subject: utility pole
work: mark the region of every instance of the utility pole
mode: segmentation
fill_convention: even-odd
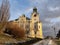
[[[5,28],[8,21],[10,17],[10,9],[9,11],[10,7],[9,2],[8,0],[3,0],[0,8],[0,30],[3,30]]]

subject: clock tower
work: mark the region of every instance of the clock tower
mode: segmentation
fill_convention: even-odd
[[[30,34],[31,36],[29,37],[35,37],[36,32],[38,27],[37,28],[37,24],[39,21],[39,13],[37,12],[37,8],[35,7],[34,6],[33,11],[31,15],[30,26]]]
[[[40,18],[39,14],[36,7],[35,8],[34,6],[33,11],[31,15],[30,26],[30,37],[35,38],[35,37],[38,38],[43,38],[42,29],[42,23],[39,18]]]

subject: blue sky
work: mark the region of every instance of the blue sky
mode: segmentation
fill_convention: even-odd
[[[22,0],[16,1],[18,0],[10,0],[10,4],[11,6],[10,10],[11,12],[11,16],[10,20],[12,20],[18,18],[20,15],[25,14],[25,10],[27,10],[29,6],[29,1],[27,0],[26,1]]]
[[[22,0],[9,0],[10,4],[10,13],[11,17],[10,15],[10,20],[13,20],[19,17],[20,15],[29,13],[28,9],[29,10],[31,10],[30,7],[31,9],[29,0],[24,0],[26,1]],[[2,1],[3,0],[0,0],[0,5]]]

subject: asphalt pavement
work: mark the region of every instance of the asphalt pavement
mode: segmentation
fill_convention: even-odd
[[[57,45],[55,41],[50,39],[43,39],[45,40],[40,40],[42,41],[37,42],[34,44],[32,45]]]

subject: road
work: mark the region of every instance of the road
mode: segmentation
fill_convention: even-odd
[[[34,44],[32,45],[57,45],[55,41],[47,39],[44,39],[44,40],[37,42]]]

